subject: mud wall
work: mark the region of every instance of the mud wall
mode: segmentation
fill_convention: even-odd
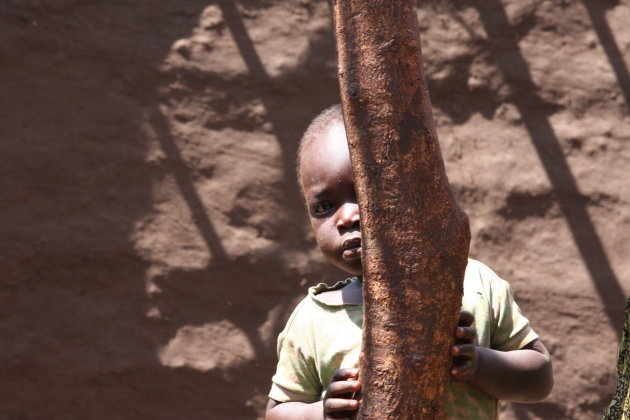
[[[338,99],[335,56],[328,3],[323,0],[89,2],[82,0],[7,0],[0,4],[0,110],[1,231],[0,322],[0,419],[261,419],[275,362],[275,337],[308,285],[344,277],[325,262],[316,249],[293,182],[296,142],[311,117]],[[600,416],[615,386],[615,362],[625,296],[630,288],[628,163],[630,159],[630,2],[626,0],[435,0],[422,2],[418,13],[426,66],[439,133],[451,184],[472,222],[472,256],[487,263],[512,284],[521,307],[553,354],[557,386],[548,401],[533,405],[503,404],[502,419],[591,419]]]

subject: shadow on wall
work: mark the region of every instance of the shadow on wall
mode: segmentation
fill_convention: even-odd
[[[536,94],[537,89],[534,83],[526,61],[520,52],[517,41],[502,4],[499,0],[490,0],[476,6],[489,39],[494,40],[486,46],[502,72],[505,80],[513,88],[514,94],[508,99],[515,104],[523,118],[524,124],[553,188],[556,199],[572,233],[577,248],[585,264],[601,300],[612,329],[619,335],[623,318],[624,302],[624,293],[609,261],[586,207],[588,200],[580,191],[545,111],[551,107]]]
[[[3,83],[0,107],[11,112],[0,128],[0,166],[3,195],[0,224],[5,240],[1,247],[0,301],[3,305],[0,329],[4,343],[0,352],[1,418],[37,418],[92,419],[255,418],[260,407],[257,397],[266,393],[275,362],[275,349],[260,341],[259,328],[273,308],[277,308],[277,322],[302,291],[289,270],[281,271],[278,255],[234,260],[226,253],[166,119],[160,108],[167,99],[157,93],[179,76],[182,84],[191,82],[186,74],[166,75],[157,70],[176,40],[188,36],[208,2],[113,2],[98,4],[76,0],[26,3],[10,0],[0,5],[3,56],[9,57],[0,67]],[[239,1],[215,0],[248,69],[249,95],[261,99],[280,147],[285,171],[283,191],[289,214],[304,212],[294,185],[294,157],[300,132],[317,112],[338,100],[336,74],[328,65],[335,55],[331,30],[322,31],[312,40],[302,65],[275,79],[268,75],[238,12]],[[520,56],[500,1],[492,0],[478,6],[487,33],[509,42],[508,48],[491,51],[509,81],[516,76],[522,89],[513,100],[521,112],[591,276],[605,304],[611,324],[618,325],[623,305],[619,286],[548,119],[541,111],[526,61]],[[173,271],[155,281],[163,291],[156,300],[164,319],[151,321],[145,314],[149,299],[144,284],[151,265],[139,255],[131,238],[138,223],[154,211],[153,184],[166,175],[173,175],[194,222],[214,258],[211,266],[199,270]],[[165,367],[156,352],[186,327],[224,321],[237,326],[246,336],[256,357],[234,368],[209,370]],[[628,101],[628,72],[603,17],[603,8],[584,0]],[[142,126],[147,123],[153,128],[167,159],[163,166],[150,166],[146,161],[149,140]],[[288,231],[279,233],[280,246],[309,250],[299,222],[287,221]],[[246,90],[215,74],[200,74],[194,82],[231,93]],[[488,114],[496,105],[487,103]]]
[[[198,229],[213,256],[211,265],[201,270],[175,270],[160,278],[154,279],[161,291],[156,300],[160,313],[169,319],[169,325],[162,327],[162,345],[190,326],[217,324],[226,321],[244,334],[254,356],[238,365],[214,369],[204,374],[208,381],[205,405],[199,405],[199,414],[211,407],[213,418],[256,418],[258,411],[264,404],[276,362],[275,346],[263,342],[260,337],[260,329],[268,314],[272,314],[273,341],[293,307],[296,297],[304,293],[291,269],[286,267],[279,254],[290,249],[297,249],[307,253],[314,245],[305,241],[302,223],[304,210],[295,185],[295,154],[299,138],[311,118],[323,108],[337,101],[336,72],[328,70],[330,60],[322,60],[321,56],[334,58],[334,44],[330,32],[319,34],[311,40],[307,53],[300,67],[273,78],[267,73],[244,24],[236,2],[217,0],[226,26],[247,68],[247,89],[237,85],[244,82],[215,74],[195,74],[190,81],[180,75],[171,75],[191,93],[199,86],[211,87],[236,103],[243,100],[232,96],[236,92],[247,92],[249,99],[259,99],[265,108],[266,117],[280,146],[284,171],[284,182],[280,186],[285,214],[276,216],[285,218],[282,231],[276,233],[278,253],[233,259],[224,250],[193,183],[193,176],[183,159],[168,124],[157,106],[152,110],[152,125],[170,164],[170,168]],[[312,269],[321,271],[324,278],[332,273],[330,267],[317,265]],[[169,99],[167,94],[160,99],[165,105]],[[232,128],[239,130],[241,123],[236,121]],[[193,369],[179,368],[182,373]],[[230,103],[221,105],[230,108]]]
[[[449,115],[455,123],[462,123],[468,120],[473,109],[490,119],[499,105],[493,95],[484,91],[475,93],[474,98],[470,93],[467,86],[471,63],[480,50],[489,54],[490,60],[496,63],[512,92],[506,100],[514,104],[523,118],[523,122],[553,188],[553,200],[557,201],[569,226],[576,246],[586,266],[592,281],[598,293],[612,329],[619,335],[623,319],[624,306],[623,291],[609,261],[595,227],[587,211],[588,198],[581,193],[547,115],[554,111],[554,104],[548,103],[538,96],[528,64],[520,51],[517,39],[518,30],[510,24],[504,6],[500,0],[465,2],[449,0],[445,12],[467,31],[473,42],[469,53],[462,55],[458,62],[448,62],[454,69],[446,79],[435,81],[428,76],[433,104]],[[597,33],[616,75],[626,99],[630,96],[630,75],[604,17],[607,5],[614,5],[615,1],[598,2],[583,0]],[[478,10],[488,40],[479,38],[456,13],[456,9],[471,6]]]
[[[615,39],[609,26],[606,20],[605,12],[610,8],[617,6],[620,1],[616,0],[597,1],[595,0],[582,0],[591,20],[593,27],[606,54],[617,79],[619,85],[624,96],[627,107],[630,108],[630,73]]]
[[[166,339],[144,317],[146,298],[144,280],[148,264],[137,255],[130,238],[136,223],[152,211],[152,185],[156,174],[145,163],[147,140],[142,130],[144,107],[154,105],[161,78],[156,69],[175,39],[185,35],[206,3],[189,1],[186,10],[159,2],[144,3],[141,8],[128,3],[91,4],[79,1],[49,2],[6,2],[0,8],[2,39],[12,41],[4,45],[3,82],[2,109],[12,112],[3,122],[1,163],[3,184],[2,230],[12,243],[3,245],[3,272],[2,297],[4,314],[0,323],[3,338],[0,394],[4,395],[0,418],[174,418],[171,406],[183,408],[182,415],[203,404],[199,395],[186,392],[186,386],[212,387],[213,378],[193,372],[183,374],[160,366],[155,354],[156,345]]]
[[[276,81],[268,75],[248,33],[235,3],[231,0],[217,0],[231,34],[248,69],[250,77],[256,84],[269,119],[274,128],[273,132],[281,146],[283,165],[285,169],[285,190],[288,194],[287,198],[292,212],[303,212],[303,206],[296,189],[295,160],[299,138],[312,118],[325,108],[339,101],[336,69],[325,68],[330,61],[336,62],[335,45],[331,30],[319,33],[310,43],[307,56],[300,67],[292,70]],[[291,106],[308,112],[298,120],[297,126],[290,112]],[[305,71],[324,70],[314,79],[304,79]],[[328,91],[329,95],[322,95],[315,89],[318,86]]]
[[[282,316],[302,290],[273,254],[256,260],[231,260],[221,243],[161,109],[158,91],[172,81],[158,70],[176,40],[188,36],[208,2],[162,2],[94,4],[72,0],[54,3],[4,2],[0,8],[0,26],[5,42],[2,53],[11,59],[2,64],[3,93],[0,105],[12,113],[3,123],[0,163],[4,201],[0,226],[11,243],[3,242],[0,300],[4,309],[0,324],[3,340],[0,393],[4,396],[1,418],[155,418],[255,418],[260,406],[246,403],[266,392],[275,363],[275,349],[260,341],[258,329],[273,307]],[[304,65],[319,65],[305,74],[302,68],[275,81],[266,74],[233,2],[220,1],[228,26],[249,68],[254,92],[262,99],[283,152],[286,177],[285,193],[292,211],[303,212],[294,185],[294,155],[299,135],[314,114],[337,99],[335,72],[322,71],[321,51],[334,58],[334,47],[329,32],[314,40]],[[150,264],[139,255],[131,238],[138,223],[154,211],[153,183],[167,175],[173,175],[198,229],[214,258],[213,265],[197,271],[173,272],[157,281],[162,289],[157,305],[172,317],[153,321],[144,314],[149,304],[145,281]],[[207,371],[163,366],[156,352],[184,327],[225,320],[244,330],[257,357],[231,370],[215,369]],[[167,158],[164,166],[146,164],[148,140],[145,125],[152,126]],[[313,246],[304,242],[300,222],[288,222],[292,229],[285,235],[305,249]],[[211,74],[206,81],[219,91],[232,82]],[[265,295],[265,285],[284,291],[284,296]],[[254,278],[260,289],[244,295]]]

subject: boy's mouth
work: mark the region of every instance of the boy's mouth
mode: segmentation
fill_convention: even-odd
[[[354,237],[345,240],[342,245],[342,258],[347,261],[354,260],[361,257],[361,237]]]

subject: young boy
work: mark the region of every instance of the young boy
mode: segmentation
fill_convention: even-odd
[[[298,305],[278,339],[279,362],[270,393],[266,420],[349,418],[358,408],[358,401],[352,397],[361,387],[357,369],[361,342],[362,310],[361,267],[361,238],[359,214],[341,109],[337,104],[316,116],[303,136],[298,153],[298,177],[318,247],[330,262],[355,277],[339,282],[331,287],[321,284],[309,289],[309,295]],[[509,285],[481,263],[469,259],[464,281],[464,294],[459,324],[454,333],[457,343],[451,350],[454,360],[446,408],[447,419],[497,419],[497,399],[521,402],[533,402],[543,399],[550,393],[553,383],[551,364],[549,354],[513,300]]]

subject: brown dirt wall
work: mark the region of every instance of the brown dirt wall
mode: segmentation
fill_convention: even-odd
[[[294,163],[297,140],[313,115],[339,99],[329,5],[325,0],[264,0],[166,1],[4,0],[0,5],[0,184],[2,189],[0,260],[0,419],[261,419],[276,359],[275,338],[308,285],[344,277],[324,261],[315,247],[295,185]],[[615,363],[625,297],[630,290],[630,219],[628,171],[630,156],[630,0],[435,0],[420,2],[418,11],[426,70],[448,174],[457,196],[472,221],[472,256],[485,262],[511,282],[521,307],[553,355],[556,387],[547,401],[534,405],[502,404],[501,419],[591,419],[600,417],[616,384]]]

